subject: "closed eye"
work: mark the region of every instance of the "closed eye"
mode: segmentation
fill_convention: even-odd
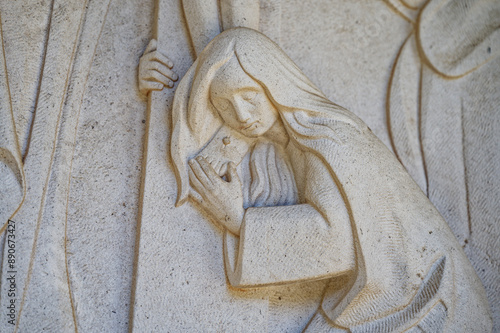
[[[242,94],[242,98],[246,101],[250,102],[251,101],[256,97],[257,93],[257,91],[255,91],[249,90],[251,91],[246,91],[243,93]]]
[[[230,102],[226,99],[221,98],[217,98],[214,102],[215,102],[214,105],[216,108],[217,109],[221,111],[225,111],[229,108]]]

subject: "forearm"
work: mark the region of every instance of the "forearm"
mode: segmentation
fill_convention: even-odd
[[[236,27],[246,27],[259,30],[260,8],[260,0],[254,0],[182,0],[182,3],[188,26],[191,40],[197,56],[200,54],[205,47],[213,38],[224,30]],[[220,8],[217,4],[220,3]]]
[[[182,3],[188,27],[191,40],[197,56],[201,53],[207,44],[222,31],[219,22],[219,15],[218,0],[182,0]]]
[[[225,30],[236,27],[248,27],[257,30],[259,29],[260,9],[260,0],[220,0],[221,10],[221,14],[223,29]]]

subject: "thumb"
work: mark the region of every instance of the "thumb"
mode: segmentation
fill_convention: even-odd
[[[237,173],[236,166],[234,162],[229,162],[228,165],[228,171],[226,175],[229,182],[231,182],[234,180],[239,180],[238,174]]]
[[[156,50],[157,48],[157,41],[155,39],[151,39],[151,40],[148,44],[145,51],[144,50],[144,54],[146,54]]]

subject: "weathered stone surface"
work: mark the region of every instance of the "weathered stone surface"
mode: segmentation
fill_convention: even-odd
[[[310,331],[326,325],[323,316],[314,315],[330,279],[255,288],[240,288],[229,267],[236,261],[230,250],[238,247],[237,237],[224,235],[226,230],[190,201],[179,207],[174,207],[180,190],[171,154],[173,98],[183,77],[210,40],[230,27],[245,26],[257,29],[275,41],[326,98],[355,113],[394,154],[449,225],[458,243],[447,235],[442,242],[461,252],[463,248],[486,290],[496,332],[500,327],[499,179],[500,81],[499,1],[432,0],[336,1],[225,0],[221,1],[67,1],[0,1],[2,49],[0,63],[0,208],[3,236],[0,331],[99,331],[302,331],[311,318]],[[154,78],[142,87],[138,69],[140,55],[150,53],[150,39],[156,39],[157,52],[172,61],[176,77],[160,77],[168,88],[150,93],[148,102],[143,94],[164,86]],[[15,234],[16,296],[9,296],[10,283],[4,279],[10,274],[8,234]],[[434,332],[440,329],[444,301],[419,323],[418,329]],[[414,264],[430,253],[432,238],[414,235],[413,242],[422,244],[419,255],[404,252]],[[223,147],[246,140],[224,134],[229,140],[208,147],[202,155],[208,158]],[[252,161],[250,155],[237,169],[243,188],[251,188],[252,177],[243,165]],[[421,277],[451,266],[453,258],[420,268]],[[298,151],[266,148],[267,154],[286,156],[297,169]],[[10,300],[15,299],[14,326],[8,322]],[[299,265],[293,270],[310,273],[321,266]],[[463,295],[475,281],[461,282],[457,295]],[[481,330],[482,324],[470,319],[466,331]],[[386,251],[372,259],[387,266]],[[398,198],[372,202],[374,210]],[[349,256],[347,249],[335,259],[347,264]],[[292,169],[296,184],[305,183],[297,170]],[[245,206],[260,205],[249,193]],[[349,169],[344,158],[338,160],[341,172]],[[15,233],[6,228],[9,218],[15,222]],[[443,274],[442,286],[447,286],[452,275]],[[227,165],[211,160],[223,172]],[[398,179],[395,172],[388,172],[392,182]],[[323,307],[335,308],[335,304],[323,301]],[[298,186],[299,203],[305,188]],[[256,269],[253,279],[265,278]],[[275,226],[289,218],[285,217],[272,222]],[[225,155],[229,161],[239,153]],[[285,282],[279,274],[273,279]],[[338,286],[348,283],[340,278]],[[224,245],[228,254],[224,263]],[[459,268],[453,274],[463,276]]]

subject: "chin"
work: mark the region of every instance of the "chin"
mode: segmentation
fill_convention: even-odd
[[[256,138],[260,136],[262,134],[258,133],[253,132],[255,131],[249,132],[248,132],[240,131],[241,134],[249,138]]]
[[[252,130],[242,132],[242,134],[248,137],[252,138],[256,138],[260,136],[262,136],[266,133],[268,129],[267,129],[259,127]]]

